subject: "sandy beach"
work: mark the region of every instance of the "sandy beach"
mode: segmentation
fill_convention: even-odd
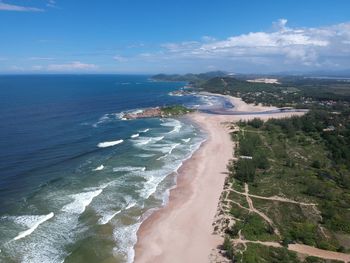
[[[264,106],[260,104],[257,104],[259,105],[245,103],[241,98],[237,97],[229,96],[216,93],[202,92],[199,94],[211,96],[213,95],[221,97],[224,97],[230,101],[234,106],[234,111],[245,112],[261,112],[266,111],[279,109],[277,107],[271,106]]]
[[[208,262],[211,251],[223,242],[221,237],[213,234],[213,229],[212,225],[227,173],[226,166],[233,155],[233,143],[230,138],[229,129],[225,123],[230,122],[235,122],[241,119],[250,119],[258,117],[263,119],[289,117],[293,115],[301,115],[305,113],[286,113],[281,113],[261,115],[213,115],[201,113],[194,113],[189,116],[192,120],[200,125],[208,134],[208,139],[179,170],[177,185],[171,192],[168,204],[154,213],[146,220],[142,224],[138,232],[138,241],[135,247],[135,262],[164,262],[168,263],[177,262]],[[238,98],[228,97],[234,103],[236,111],[250,111],[254,112],[265,111],[267,107],[256,106],[245,103]]]

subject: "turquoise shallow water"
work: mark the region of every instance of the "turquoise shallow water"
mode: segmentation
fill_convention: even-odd
[[[190,107],[220,103],[217,97],[189,96],[170,96],[169,92],[181,88],[186,83],[166,83],[149,81],[148,76],[4,76],[0,77],[1,112],[0,147],[0,262],[130,262],[133,258],[133,246],[136,241],[136,231],[147,215],[167,202],[168,190],[175,185],[177,170],[185,159],[189,158],[205,138],[205,134],[185,118],[173,119],[150,119],[126,121],[120,119],[122,112],[139,110],[146,107],[162,105],[183,104]]]

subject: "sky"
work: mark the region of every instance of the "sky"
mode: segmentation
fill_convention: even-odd
[[[95,0],[0,0],[0,74],[13,74],[30,73],[45,74],[68,73],[102,73],[139,74],[204,72],[218,70],[239,73],[271,73],[282,72],[341,71],[350,69],[350,0],[344,0],[146,0]]]

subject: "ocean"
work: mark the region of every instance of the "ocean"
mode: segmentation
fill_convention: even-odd
[[[166,204],[169,191],[176,183],[176,173],[184,160],[188,159],[206,138],[205,133],[185,117],[161,119],[157,118],[133,120],[121,120],[122,112],[137,111],[149,107],[179,104],[194,108],[204,108],[223,103],[220,97],[198,95],[172,96],[170,92],[183,88],[186,82],[154,82],[147,76],[118,75],[22,75],[18,76],[0,76],[0,262],[22,262],[39,263],[64,262],[132,262],[134,257],[133,247],[136,241],[136,233],[143,220],[153,211]]]

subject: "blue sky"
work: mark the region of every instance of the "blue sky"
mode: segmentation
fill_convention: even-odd
[[[99,1],[63,0],[0,0],[0,73],[156,73],[160,72],[171,73],[200,72],[219,70],[254,73],[289,71],[340,70],[350,69],[350,0],[201,0],[171,0],[104,0]]]

